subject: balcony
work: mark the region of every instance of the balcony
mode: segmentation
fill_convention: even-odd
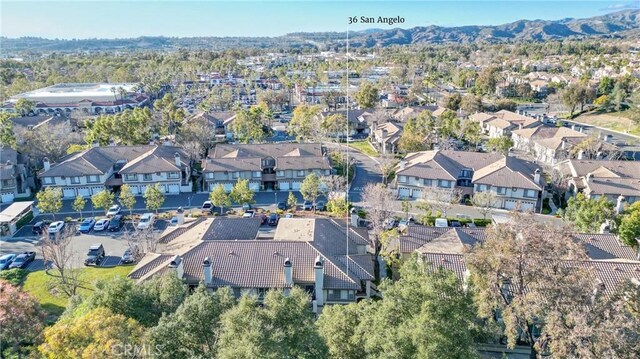
[[[263,173],[262,176],[262,181],[265,182],[271,182],[276,181],[276,174],[274,173],[267,173],[269,174]]]

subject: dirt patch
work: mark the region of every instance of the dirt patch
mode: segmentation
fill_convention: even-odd
[[[573,120],[595,126],[609,129],[634,135],[640,135],[640,126],[636,125],[633,121],[626,117],[619,115],[607,114],[589,113],[578,116]]]

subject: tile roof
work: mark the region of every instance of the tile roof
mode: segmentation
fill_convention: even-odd
[[[202,237],[202,240],[252,240],[257,238],[261,222],[261,218],[234,218],[217,217],[213,221]]]
[[[620,177],[640,178],[640,161],[619,161],[597,160],[580,160],[571,159],[562,162],[558,164],[558,168],[564,169],[563,173],[575,177],[580,177],[585,176],[599,168],[606,168]]]
[[[508,188],[513,187],[542,190],[542,184],[534,182],[534,172],[538,167],[530,163],[508,156],[490,165],[475,171],[473,176],[472,183],[478,183],[489,184],[493,186],[505,187]]]
[[[593,260],[610,260],[619,259],[635,261],[640,259],[638,251],[629,246],[622,244],[616,236],[612,234],[591,234],[577,233],[571,236],[579,240],[583,243],[588,256]]]
[[[92,147],[86,150],[69,155],[61,159],[59,163],[52,165],[48,171],[41,171],[40,177],[53,176],[70,176],[99,175],[107,173],[114,165],[118,161],[123,161],[128,162],[133,160],[153,149],[153,145],[139,145],[137,146],[114,146]]]
[[[123,168],[118,171],[122,174],[133,173],[139,173],[144,174],[160,172],[176,172],[185,169],[188,165],[189,156],[181,147],[167,146],[154,146],[143,154],[127,162]],[[181,165],[178,167],[175,160],[175,154],[179,155],[181,159]]]
[[[428,253],[422,253],[422,256],[429,268],[434,271],[441,268],[447,270],[453,271],[459,279],[464,280],[467,268],[464,262],[464,256],[461,254]]]
[[[169,261],[174,257],[170,254],[162,254],[148,253],[143,259],[132,271],[129,275],[130,278],[135,279],[140,279],[144,277],[153,271],[155,271],[160,267],[168,265]]]

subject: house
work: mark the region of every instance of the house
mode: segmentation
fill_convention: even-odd
[[[31,196],[31,188],[33,185],[33,180],[31,177],[26,158],[15,150],[7,147],[0,148],[0,203],[8,203],[12,202],[17,198],[27,198]]]
[[[38,176],[44,188],[50,187],[62,189],[63,198],[74,198],[79,195],[88,197],[107,188],[117,189],[124,184],[128,184],[135,195],[143,195],[147,186],[159,183],[162,189],[168,194],[174,194],[192,191],[191,174],[190,165],[188,161],[189,156],[179,147],[151,145],[138,145],[136,146],[97,146],[66,156],[58,164],[52,164],[46,157],[43,162],[43,167]]]
[[[370,124],[372,121],[373,113],[366,110],[350,110],[348,111],[342,111],[320,112],[318,120],[323,121],[326,117],[337,114],[344,116],[347,120],[349,129],[348,135],[345,130],[338,133],[328,134],[333,137],[345,137],[360,134],[370,134]]]
[[[535,157],[537,161],[553,164],[558,160],[564,159],[569,157],[569,153],[572,147],[584,141],[588,136],[584,133],[564,127],[539,126],[532,128],[525,128],[514,130],[511,135],[515,148],[532,153]]]
[[[422,112],[426,110],[427,111],[432,112],[438,108],[438,106],[409,106],[397,110],[392,113],[391,117],[397,121],[404,122],[410,119],[415,118]]]
[[[211,290],[229,286],[237,298],[243,294],[254,295],[261,301],[268,290],[288,290],[294,286],[305,289],[311,296],[314,304],[321,310],[322,306],[330,304],[344,304],[370,297],[373,286],[373,257],[365,251],[369,235],[366,228],[347,227],[345,221],[330,219],[282,218],[279,223],[272,239],[256,240],[260,219],[220,218],[197,220],[185,226],[178,236],[174,236],[168,241],[162,241],[156,253],[147,253],[129,275],[139,283],[172,269],[191,288],[202,283]]]
[[[584,193],[587,198],[598,198],[602,196],[607,198],[618,206],[625,203],[631,204],[640,200],[640,162],[634,161],[585,160],[569,159],[557,163],[555,169],[567,179],[569,189],[568,193],[572,195],[579,193]]]
[[[480,122],[483,132],[487,133],[491,138],[495,138],[505,136],[510,136],[512,131],[517,129],[537,127],[542,124],[538,119],[523,115],[521,112],[517,113],[506,110],[501,110],[491,114],[475,114],[469,117],[471,119]]]
[[[408,154],[396,168],[396,177],[394,181],[398,196],[402,198],[422,198],[424,193],[431,187],[462,191],[463,198],[469,198],[476,192],[490,191],[496,193],[496,201],[493,208],[532,210],[538,210],[541,206],[543,186],[540,168],[533,164],[516,158],[495,153],[489,153],[454,151],[424,151]]]
[[[239,178],[249,180],[249,188],[254,191],[269,190],[299,190],[301,184],[305,177],[311,173],[316,173],[320,175],[330,175],[332,168],[324,149],[320,144],[308,143],[275,143],[271,144],[223,144],[216,146],[215,150],[202,163],[204,182],[203,188],[210,192],[217,184],[223,185],[226,191],[230,191]]]
[[[207,125],[209,129],[216,138],[227,139],[233,139],[233,134],[231,128],[231,124],[236,116],[234,112],[202,112],[193,115],[183,121],[185,122],[203,120]]]
[[[396,153],[398,144],[402,134],[402,129],[401,125],[398,125],[391,122],[387,122],[379,125],[373,123],[371,129],[372,136],[371,141],[380,153],[386,154],[391,153]]]

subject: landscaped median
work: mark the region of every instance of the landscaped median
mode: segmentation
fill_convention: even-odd
[[[360,141],[350,142],[346,145],[357,150],[368,156],[373,157],[377,157],[378,153],[367,140],[363,140],[365,141]]]
[[[42,307],[49,315],[51,319],[56,318],[63,313],[67,305],[68,298],[62,293],[55,290],[55,283],[56,273],[53,269],[47,274],[42,270],[28,273],[21,288],[36,298]],[[77,294],[86,294],[94,290],[95,283],[100,280],[107,280],[117,276],[127,276],[133,267],[131,266],[117,266],[108,268],[96,267],[79,268],[81,284]]]

